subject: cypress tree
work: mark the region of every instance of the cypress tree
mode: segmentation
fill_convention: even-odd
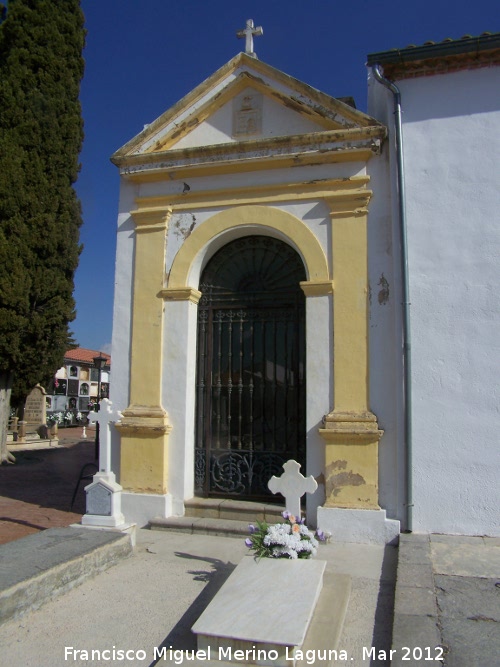
[[[74,318],[73,280],[80,252],[79,233],[81,222],[80,205],[73,188],[79,169],[78,158],[84,136],[79,93],[84,66],[82,55],[85,37],[83,16],[79,0],[10,0],[0,25],[0,458],[4,461],[9,459],[5,445],[11,393],[23,404],[26,393],[38,382],[44,384],[62,364],[64,353],[72,345],[68,325]]]

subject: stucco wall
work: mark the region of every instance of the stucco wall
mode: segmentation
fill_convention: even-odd
[[[413,429],[413,527],[415,531],[498,535],[498,471],[500,462],[498,436],[500,425],[498,379],[499,326],[498,279],[500,236],[499,216],[500,206],[498,156],[500,152],[500,68],[494,67],[441,75],[398,81],[402,96],[409,255],[412,352]],[[392,116],[392,96],[379,84],[370,81],[368,113],[383,121]],[[395,215],[394,190],[386,211]],[[385,172],[394,176],[393,153]],[[393,149],[390,141],[385,150]]]

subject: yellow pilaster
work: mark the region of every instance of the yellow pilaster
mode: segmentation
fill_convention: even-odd
[[[334,295],[333,331],[334,341],[334,407],[326,417],[324,427],[319,431],[326,443],[325,478],[326,499],[325,506],[364,509],[378,509],[378,443],[383,432],[379,430],[376,417],[370,412],[368,404],[369,383],[368,332],[368,281],[367,208],[371,193],[366,191],[351,195],[334,196],[327,200],[330,208]]]
[[[136,228],[134,272],[130,375],[130,404],[123,414],[123,419],[116,425],[121,435],[120,483],[125,490],[141,493],[167,494],[168,454],[168,435],[171,429],[166,412],[161,403],[162,345],[164,303],[161,294],[164,284],[166,239],[170,211],[132,212]]]

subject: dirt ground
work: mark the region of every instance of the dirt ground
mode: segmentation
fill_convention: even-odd
[[[82,427],[59,429],[59,446],[45,449],[38,449],[41,445],[36,442],[30,450],[13,452],[16,458],[15,465],[0,465],[0,545],[49,528],[67,526],[75,522],[79,522],[85,510],[85,495],[84,488],[92,480],[84,479],[80,483],[72,510],[71,502],[83,465],[95,462],[94,430],[87,427],[88,439],[82,439]],[[95,469],[87,468],[87,472],[94,473]]]

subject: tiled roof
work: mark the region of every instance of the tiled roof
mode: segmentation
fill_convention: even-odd
[[[366,61],[369,66],[377,64],[383,65],[384,75],[390,78],[404,78],[409,75],[417,76],[446,71],[495,65],[500,62],[500,33],[493,33],[485,32],[478,36],[465,35],[459,39],[447,38],[440,42],[427,41],[421,46],[411,45],[404,48],[369,54]]]
[[[95,350],[92,350],[84,348],[76,348],[70,350],[66,352],[65,357],[65,361],[69,361],[82,362],[90,364],[93,364],[93,358],[101,355],[106,357],[107,361],[106,365],[111,365],[111,357],[109,354]]]

